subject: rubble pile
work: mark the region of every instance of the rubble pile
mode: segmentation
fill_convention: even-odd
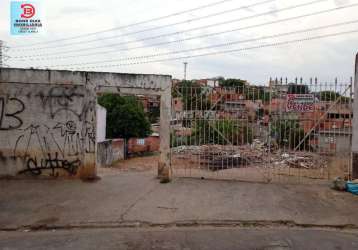
[[[214,171],[232,168],[239,168],[252,166],[259,167],[267,166],[269,164],[275,167],[284,167],[308,169],[319,169],[327,167],[327,161],[319,155],[313,152],[286,150],[269,148],[267,145],[257,140],[255,140],[252,144],[236,146],[230,145],[212,145],[190,146],[181,146],[171,149],[175,156],[184,159],[189,159],[193,162],[199,165],[207,165],[209,169]]]
[[[199,153],[202,147],[206,146],[205,145],[201,146],[190,146],[183,145],[179,146],[172,148],[172,153],[178,154],[182,154],[193,153],[191,154]]]
[[[295,152],[293,151],[289,153],[285,153],[281,155],[281,158],[283,158],[285,163],[290,167],[293,168],[315,169],[318,169],[327,167],[327,161],[319,155],[312,152],[307,152],[297,151]]]
[[[232,147],[223,146],[219,145],[213,145],[209,146],[205,145],[199,155],[200,160],[200,164],[209,166],[209,169],[214,171],[242,166],[248,164],[248,159],[245,158],[245,156],[241,155],[238,150]]]

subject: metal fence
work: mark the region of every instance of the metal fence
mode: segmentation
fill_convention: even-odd
[[[183,82],[174,85],[172,93],[173,99],[172,107],[171,136],[171,160],[174,176],[181,177],[188,177],[241,180],[245,181],[299,183],[306,182],[319,182],[332,179],[339,176],[349,179],[351,174],[351,154],[353,83],[351,79],[346,82],[340,82],[336,79],[332,82],[321,82],[317,79],[310,79],[305,82],[302,78],[291,81],[283,78],[271,80],[268,86],[255,86],[245,83],[226,81],[222,84],[209,86],[203,82]]]

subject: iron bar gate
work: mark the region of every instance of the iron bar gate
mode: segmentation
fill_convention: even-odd
[[[171,160],[174,176],[222,179],[232,179],[248,181],[297,183],[308,182],[319,182],[332,179],[339,176],[349,179],[351,175],[351,163],[352,109],[352,96],[353,90],[352,79],[347,82],[340,82],[336,79],[332,82],[320,82],[316,79],[311,79],[305,83],[302,78],[291,81],[280,79],[270,79],[269,86],[255,86],[238,80],[214,81],[198,81],[194,82],[186,81],[173,85],[172,95],[171,148]]]

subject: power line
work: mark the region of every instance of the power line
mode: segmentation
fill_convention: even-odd
[[[52,55],[84,51],[103,48],[110,47],[114,47],[120,45],[128,44],[157,39],[180,34],[214,27],[228,24],[245,20],[247,20],[263,16],[275,14],[281,12],[290,10],[315,4],[322,2],[329,1],[327,0],[316,0],[307,3],[301,4],[296,5],[280,9],[273,10],[249,16],[221,22],[184,30],[180,31],[153,36],[140,39],[133,40],[131,41],[114,44],[97,46],[86,48],[69,50],[60,52],[48,53],[48,55]],[[53,47],[37,48],[31,50],[42,50],[52,48],[58,48],[58,46]],[[124,34],[118,36],[118,37],[125,36],[132,33],[128,33]],[[103,38],[101,39],[97,39],[97,41],[102,41],[107,39]],[[80,43],[85,45],[85,42]],[[72,45],[71,43],[67,45]]]
[[[215,2],[190,9],[179,12],[174,13],[164,16],[150,19],[127,25],[115,27],[115,28],[108,29],[90,33],[82,34],[83,35],[74,36],[66,38],[58,39],[50,41],[40,42],[27,45],[12,46],[12,48],[29,47],[37,46],[37,45],[53,43],[65,41],[72,40],[84,37],[96,35],[103,33],[109,32],[122,29],[140,25],[149,23],[181,15],[212,7],[223,4],[225,3],[235,1],[233,0],[220,0],[222,1]]]
[[[255,28],[264,26],[274,24],[285,22],[317,15],[324,14],[335,11],[358,6],[358,4],[354,4],[348,6],[338,7],[316,12],[306,14],[287,18],[281,19],[274,21],[266,22],[258,24],[241,27],[227,30],[218,32],[211,33],[175,40],[151,44],[150,47],[187,41],[195,39],[219,35],[227,33]],[[137,46],[137,47],[117,49],[113,50],[101,51],[89,53],[57,57],[45,57],[52,54],[41,54],[22,56],[13,56],[12,59],[19,59],[24,60],[28,59],[37,61],[59,59],[75,58],[96,55],[101,55],[109,53],[117,52],[122,51],[128,51],[136,49],[148,48],[148,46]],[[39,56],[41,58],[35,58]],[[64,53],[58,52],[62,54]]]
[[[255,42],[263,40],[281,37],[291,35],[310,32],[325,29],[331,28],[348,25],[358,23],[358,19],[356,20],[348,21],[344,22],[321,26],[312,28],[304,29],[293,31],[266,36],[261,36],[261,37],[244,40],[242,40],[231,42],[202,47],[195,48],[183,50],[173,51],[170,52],[153,54],[134,57],[130,57],[111,60],[97,61],[91,62],[77,63],[61,65],[52,65],[47,67],[56,67],[73,66],[80,65],[99,64],[113,62],[127,61],[147,59],[150,58],[170,55],[191,52],[193,52],[215,48],[226,47],[238,44],[251,42]]]
[[[187,56],[177,57],[162,59],[146,61],[142,62],[136,62],[121,64],[102,65],[82,67],[72,68],[68,68],[71,69],[92,68],[102,68],[117,67],[135,65],[153,63],[170,61],[183,60],[187,59],[214,55],[225,54],[244,51],[270,47],[277,47],[282,45],[286,45],[303,42],[308,41],[321,39],[330,37],[334,37],[349,34],[358,33],[358,29],[353,30],[342,32],[333,33],[319,36],[316,36],[299,39],[291,40],[280,42],[270,43],[262,45],[254,46],[238,49],[219,51]]]
[[[265,4],[276,1],[277,0],[265,0],[265,1],[252,4],[251,5],[241,6],[237,8],[232,9],[219,12],[200,17],[198,17],[186,20],[168,24],[161,26],[154,27],[128,33],[106,37],[83,41],[73,42],[65,44],[46,47],[39,48],[35,48],[35,50],[39,50],[55,48],[72,46],[73,45],[94,43],[95,42],[114,39],[115,38],[126,36],[133,35],[165,28],[174,26],[182,24],[185,24],[193,22],[226,14],[253,7]],[[323,1],[327,1],[325,0],[320,0]],[[17,50],[20,51],[22,50]]]

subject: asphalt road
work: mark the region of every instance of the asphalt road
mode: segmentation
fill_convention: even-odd
[[[294,229],[282,228],[278,229],[268,228],[261,229],[223,228],[206,228],[200,227],[196,228],[132,229],[87,229],[65,230],[58,230],[27,232],[0,232],[0,249],[6,250],[19,249],[71,249],[75,250],[82,249],[115,249],[138,250],[144,249],[167,250],[227,250],[231,249],[260,250],[286,250],[290,249],[303,250],[319,249],[326,250],[358,250],[358,232],[327,231],[307,229]]]

